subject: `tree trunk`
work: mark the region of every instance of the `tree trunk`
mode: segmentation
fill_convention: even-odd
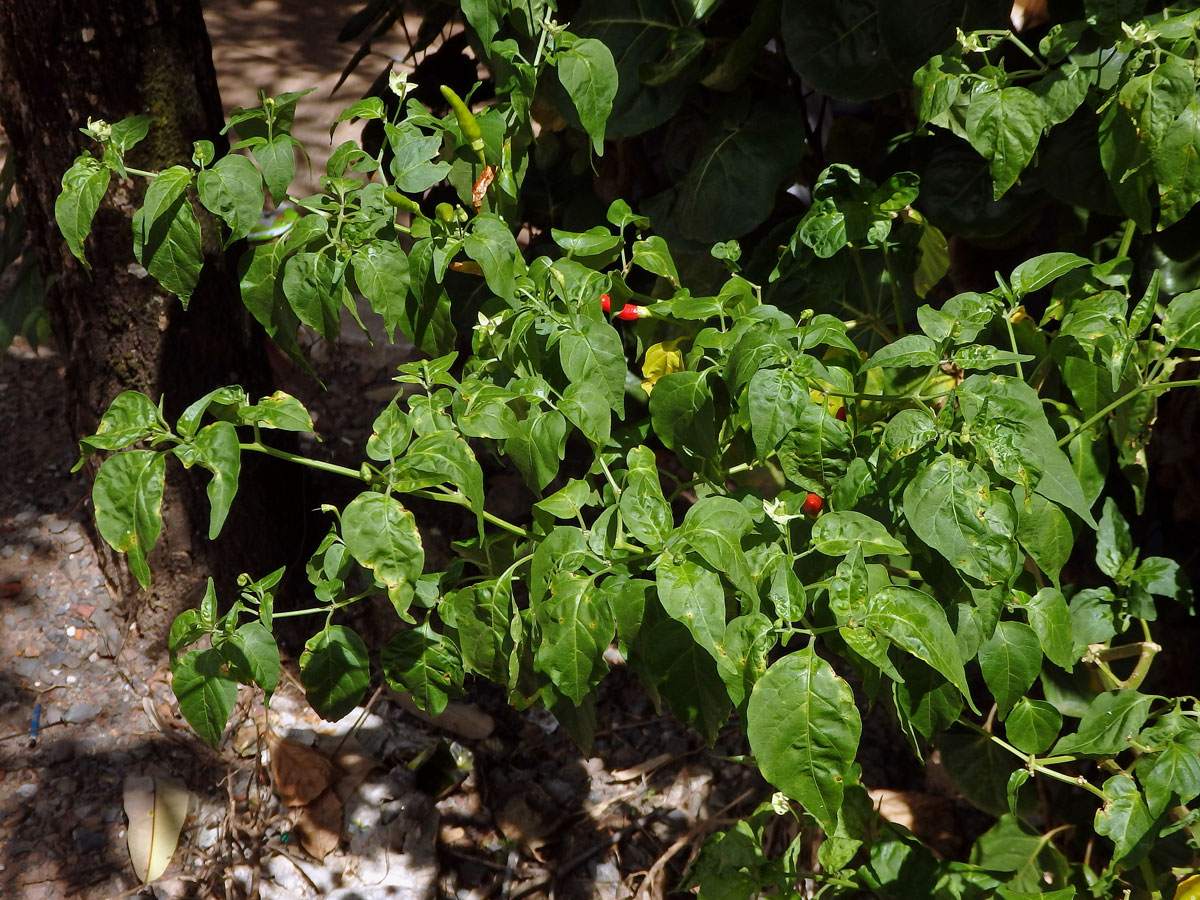
[[[114,179],[86,244],[90,274],[72,257],[55,224],[53,208],[62,175],[88,140],[77,130],[91,118],[113,122],[142,113],[151,117],[149,136],[127,156],[129,165],[154,171],[191,160],[193,140],[210,139],[221,153],[223,116],[208,38],[198,0],[0,0],[0,118],[10,138],[19,195],[43,272],[53,282],[46,299],[55,341],[65,360],[71,427],[78,436],[90,434],[112,399],[124,389],[164,397],[168,418],[214,386],[241,383],[254,396],[269,386],[269,371],[262,334],[240,303],[234,261],[220,253],[211,220],[203,217],[207,261],[187,312],[132,260],[131,216],[144,195],[145,179]],[[141,595],[123,562],[96,538],[107,575],[145,638],[161,644],[175,614],[195,603],[209,575],[216,575],[227,599],[238,571],[266,572],[281,562],[253,526],[273,476],[246,459],[240,492],[221,540],[211,546],[205,538],[208,514],[202,479],[169,464],[162,536],[150,559],[155,584]],[[271,519],[280,520],[277,501]]]

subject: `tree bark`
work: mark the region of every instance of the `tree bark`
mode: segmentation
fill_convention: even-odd
[[[90,274],[72,257],[55,224],[54,205],[62,174],[89,140],[77,130],[91,118],[114,122],[133,115],[151,116],[149,136],[126,156],[130,166],[155,171],[191,160],[193,140],[211,139],[221,153],[223,116],[208,38],[198,0],[0,0],[0,119],[9,137],[20,199],[44,275],[53,281],[46,298],[54,340],[65,360],[71,427],[78,436],[90,434],[114,396],[126,389],[164,398],[168,418],[214,386],[240,383],[254,396],[268,391],[269,369],[262,334],[240,303],[234,261],[221,253],[212,221],[203,216],[206,262],[187,312],[132,260],[131,216],[144,195],[145,179],[113,179],[86,245]],[[279,564],[281,540],[269,547],[255,524],[273,482],[270,465],[256,469],[254,460],[244,461],[241,490],[220,542],[211,546],[205,538],[208,514],[202,479],[169,464],[162,537],[149,559],[155,582],[149,592],[141,594],[124,564],[95,536],[108,576],[145,639],[161,644],[175,614],[195,603],[209,574],[229,591],[238,571],[266,572]],[[272,520],[280,519],[277,501]]]

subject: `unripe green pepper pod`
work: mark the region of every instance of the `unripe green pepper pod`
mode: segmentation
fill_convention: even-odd
[[[441,85],[440,89],[443,96],[455,114],[460,131],[481,163],[485,163],[484,152],[484,143],[481,130],[475,117],[466,104],[452,89],[445,85]]]
[[[418,203],[410,198],[396,191],[386,191],[384,195],[385,199],[391,206],[422,218],[426,218],[422,212]]]
[[[447,224],[453,223],[455,219],[455,212],[453,207],[448,203],[442,202],[437,205],[435,212],[438,219]]]

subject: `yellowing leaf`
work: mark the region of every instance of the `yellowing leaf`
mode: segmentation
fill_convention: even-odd
[[[908,209],[904,214],[907,219],[920,225],[922,229],[918,244],[918,264],[913,274],[913,288],[918,297],[924,298],[932,287],[945,276],[949,269],[949,256],[947,239],[942,232],[914,210]]]
[[[1173,900],[1197,900],[1200,896],[1200,875],[1193,875],[1185,879],[1178,884]]]
[[[127,843],[135,874],[144,883],[156,880],[164,873],[175,851],[182,826],[187,814],[190,795],[182,782],[174,778],[131,775],[124,780],[124,807],[128,818]]]
[[[654,344],[647,349],[642,367],[644,379],[641,384],[647,395],[651,393],[656,382],[665,375],[684,371],[683,353],[677,347],[688,338],[682,337]]]

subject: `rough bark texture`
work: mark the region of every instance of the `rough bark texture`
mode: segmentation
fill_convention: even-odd
[[[155,398],[164,396],[168,418],[213,386],[240,383],[252,393],[267,389],[269,373],[262,337],[239,301],[234,260],[221,254],[212,221],[203,216],[207,262],[187,312],[132,260],[131,214],[140,204],[145,180],[114,178],[86,244],[90,274],[72,258],[55,224],[53,209],[62,174],[89,140],[77,130],[91,117],[112,122],[140,113],[152,117],[149,135],[126,159],[131,166],[154,171],[190,160],[193,140],[208,138],[221,147],[222,109],[199,2],[187,0],[0,0],[0,119],[8,134],[18,177],[18,191],[44,274],[55,281],[46,299],[55,340],[65,360],[72,429],[76,435],[89,435],[112,399],[123,390],[139,390]],[[239,570],[266,572],[276,556],[253,525],[272,476],[247,459],[241,478],[243,487],[220,542],[212,546],[204,539],[208,514],[202,477],[169,462],[162,538],[150,558],[155,583],[148,594],[140,593],[123,562],[102,546],[106,573],[136,618],[142,636],[160,644],[175,613],[194,603],[208,575],[213,574],[228,588]]]

